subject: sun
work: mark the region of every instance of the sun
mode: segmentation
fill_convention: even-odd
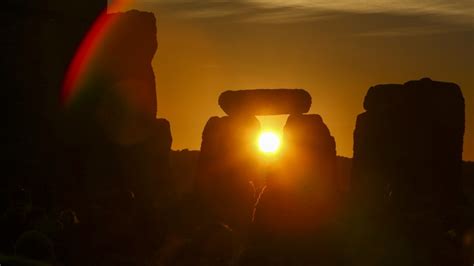
[[[272,154],[278,151],[281,142],[279,136],[273,132],[268,131],[266,132],[262,132],[259,137],[258,140],[258,144],[259,148],[263,153]]]

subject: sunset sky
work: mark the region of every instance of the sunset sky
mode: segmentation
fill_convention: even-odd
[[[463,156],[465,160],[474,160],[474,1],[470,0],[344,0],[340,1],[302,0],[136,0],[120,10],[136,9],[153,12],[157,18],[159,48],[153,62],[157,82],[158,116],[169,120],[172,126],[173,149],[199,149],[202,130],[209,117],[224,115],[217,103],[218,95],[225,90],[260,88],[304,88],[312,95],[313,103],[310,113],[320,114],[336,139],[338,155],[352,157],[352,135],[357,115],[363,111],[362,104],[368,88],[373,85],[385,83],[403,83],[410,80],[428,77],[438,80],[455,82],[461,86],[466,102],[466,130]],[[281,130],[286,117],[262,119],[263,127]]]

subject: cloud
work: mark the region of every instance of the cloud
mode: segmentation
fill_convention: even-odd
[[[472,28],[462,27],[451,28],[449,27],[445,27],[442,25],[421,25],[417,26],[396,27],[388,28],[383,28],[355,34],[356,36],[365,37],[389,37],[412,36],[422,36],[440,34],[454,32],[463,32],[472,31]]]
[[[254,11],[250,5],[237,1],[213,0],[136,0],[133,5],[135,7],[140,7],[148,9],[156,8],[160,10],[165,10],[176,16],[184,18],[197,19],[230,17],[246,14],[250,14]]]
[[[366,14],[383,13],[399,15],[431,15],[445,18],[451,20],[466,23],[474,24],[474,1],[470,0],[366,0],[368,1],[352,0],[329,1],[323,0],[246,0],[246,2],[264,7],[295,7],[303,9],[312,10],[316,12],[327,11],[336,11],[345,12]]]
[[[242,19],[243,22],[264,23],[270,23],[274,24],[285,23],[294,23],[312,21],[328,19],[334,18],[338,15],[334,12],[311,12],[307,10],[300,8],[274,8],[263,10],[261,10],[252,16],[247,16]]]
[[[188,18],[209,18],[232,17],[244,22],[277,23],[288,23],[322,19],[329,18],[338,14],[381,14],[401,16],[422,16],[445,23],[466,25],[474,29],[474,0],[368,0],[364,1],[356,0],[335,0],[331,1],[323,0],[136,0],[136,4],[141,4],[161,6],[173,11],[180,16]]]

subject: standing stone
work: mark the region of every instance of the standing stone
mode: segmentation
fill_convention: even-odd
[[[167,179],[168,158],[170,150],[171,138],[169,123],[164,120],[157,120],[155,77],[151,63],[157,48],[156,29],[156,20],[152,13],[133,10],[123,13],[106,14],[104,20],[110,21],[102,39],[98,47],[93,47],[90,65],[86,66],[80,83],[74,88],[75,93],[70,95],[64,118],[65,140],[67,150],[74,150],[75,166],[66,165],[66,171],[69,167],[80,168],[73,172],[73,179],[80,180],[80,186],[88,193],[99,193],[104,189],[133,190],[138,198],[152,198],[150,190],[157,188],[165,190],[156,181]],[[81,191],[77,187],[73,190]]]
[[[257,207],[255,221],[260,230],[269,230],[276,234],[289,235],[307,234],[314,231],[321,224],[327,222],[329,213],[335,208],[335,200],[337,196],[336,150],[334,137],[330,134],[329,130],[319,115],[290,115],[284,128],[284,133],[282,142],[281,155],[269,170],[267,178],[267,186]]]
[[[286,265],[315,265],[322,261],[336,261],[336,257],[331,256],[335,251],[333,225],[338,203],[337,174],[337,162],[335,140],[319,115],[290,115],[284,128],[280,157],[270,164],[266,174],[267,180],[265,189],[256,206],[252,236],[251,246],[246,258],[251,265],[264,265],[275,260],[275,256]]]
[[[48,207],[51,203],[52,195],[51,186],[54,182],[53,177],[59,143],[56,129],[60,106],[61,85],[69,64],[78,46],[97,16],[107,8],[107,0],[88,0],[72,2],[68,1],[46,0],[30,0],[14,1],[10,0],[4,2],[0,11],[0,31],[1,39],[0,43],[2,72],[2,85],[5,89],[5,98],[4,113],[8,113],[7,119],[2,126],[5,140],[4,151],[6,155],[5,166],[3,173],[0,194],[7,195],[6,189],[24,186],[32,189],[33,196],[36,206]]]
[[[164,207],[170,202],[173,191],[170,176],[170,154],[172,139],[170,127],[170,123],[165,119],[156,119],[150,126],[149,131],[149,135],[141,141],[131,145],[123,146],[120,153],[121,157],[121,161],[118,167],[127,178],[125,184],[127,188],[135,193],[137,200],[141,200],[145,204],[149,204],[154,208],[158,210]]]
[[[448,263],[442,259],[459,256],[449,252],[454,242],[447,241],[446,232],[460,230],[468,221],[465,215],[465,201],[463,197],[461,175],[464,126],[464,100],[459,86],[453,83],[433,81],[426,78],[416,81],[410,81],[402,85],[397,84],[379,85],[370,88],[365,98],[364,105],[366,111],[358,116],[354,136],[354,154],[352,183],[357,202],[356,208],[364,210],[367,218],[382,230],[373,234],[392,232],[392,237],[399,239],[406,237],[419,258],[424,258],[432,264],[436,262],[440,265],[455,265],[453,261]],[[386,243],[397,243],[387,238]],[[446,250],[442,254],[433,250]]]
[[[334,138],[320,116],[314,114],[310,115],[290,115],[286,123],[284,130],[282,153],[289,166],[289,169],[299,170],[297,166],[300,164],[303,172],[300,176],[307,176],[311,175],[314,179],[306,181],[314,183],[318,190],[317,194],[325,198],[329,194],[334,193],[336,186],[336,144]]]
[[[378,85],[370,88],[364,102],[365,113],[358,116],[354,137],[354,150],[353,183],[356,191],[369,197],[373,204],[378,204],[385,200],[392,202],[404,210],[412,210],[427,209],[443,213],[461,202],[462,194],[461,184],[464,125],[464,101],[460,87],[453,83],[437,82],[426,78],[418,81],[411,81],[401,85]]]
[[[207,123],[203,131],[201,149],[198,165],[198,171],[196,183],[196,189],[200,199],[204,206],[209,212],[211,220],[225,224],[231,228],[239,230],[248,226],[250,222],[255,198],[254,184],[259,182],[258,154],[256,145],[256,141],[260,128],[258,120],[252,116],[229,116],[227,117],[212,117]]]
[[[211,117],[205,126],[202,136],[201,150],[199,158],[195,188],[198,210],[198,222],[199,228],[207,228],[212,230],[204,235],[207,240],[199,244],[206,246],[227,247],[231,248],[226,250],[218,249],[223,253],[218,256],[209,253],[203,250],[200,260],[209,260],[214,261],[221,256],[228,257],[228,262],[222,264],[236,264],[246,244],[248,232],[251,221],[253,209],[260,180],[259,163],[256,141],[260,128],[259,121],[253,116],[238,116]],[[224,229],[230,238],[226,237],[228,242],[222,242],[214,236]]]
[[[78,83],[73,89],[74,93],[69,95],[71,104],[82,104],[81,98],[103,93],[105,104],[115,104],[118,109],[113,115],[125,123],[129,123],[135,117],[128,117],[132,114],[155,118],[157,109],[155,77],[151,63],[158,48],[156,20],[153,13],[133,10],[127,12],[106,14],[103,19],[105,28],[100,36],[95,36],[98,43],[87,51],[91,56]],[[127,113],[129,116],[122,115]]]
[[[106,14],[104,20],[110,22],[87,67],[80,82],[68,99],[65,118],[68,125],[67,136],[71,139],[66,142],[69,150],[74,150],[74,166],[67,166],[65,170],[75,167],[79,170],[72,173],[81,184],[74,189],[73,199],[81,199],[75,205],[81,205],[79,216],[87,216],[82,220],[93,224],[97,218],[86,219],[94,211],[89,207],[93,204],[84,204],[84,195],[101,208],[105,209],[104,213],[120,214],[121,218],[104,215],[102,224],[98,227],[108,234],[94,236],[97,241],[105,241],[103,247],[110,248],[117,244],[117,239],[126,239],[131,248],[125,251],[127,256],[148,259],[158,247],[165,236],[165,229],[169,221],[167,215],[175,205],[169,162],[169,157],[172,139],[168,120],[155,118],[157,112],[155,78],[151,63],[157,48],[157,38],[156,19],[152,13],[133,10],[123,13]],[[126,205],[133,206],[126,209]]]

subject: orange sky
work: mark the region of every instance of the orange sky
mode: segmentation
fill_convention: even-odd
[[[474,23],[472,2],[463,0],[447,1],[434,0],[406,1],[405,6],[397,6],[394,1],[374,1],[379,4],[370,5],[371,1],[362,6],[351,0],[341,1],[339,5],[325,5],[320,1],[295,1],[261,0],[222,1],[208,0],[194,1],[170,0],[135,1],[128,9],[134,8],[154,12],[157,18],[159,48],[153,62],[157,84],[158,116],[166,118],[171,122],[173,138],[173,149],[199,149],[202,130],[210,116],[224,116],[217,103],[218,96],[223,90],[234,89],[294,87],[306,89],[312,95],[313,103],[310,113],[320,113],[336,139],[338,155],[352,157],[352,137],[356,116],[363,111],[362,104],[367,89],[372,85],[384,83],[402,83],[409,80],[430,77],[435,80],[451,81],[461,85],[466,102],[466,126],[464,160],[474,160]],[[285,120],[284,116],[262,120],[263,126],[281,130]]]

